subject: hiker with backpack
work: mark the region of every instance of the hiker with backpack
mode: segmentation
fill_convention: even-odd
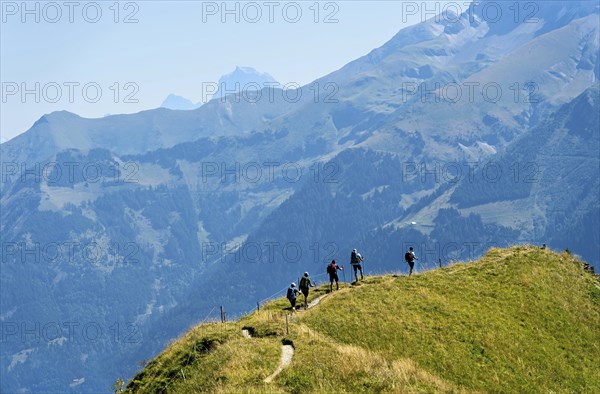
[[[296,287],[296,284],[292,282],[289,288],[288,288],[286,297],[290,302],[292,311],[295,311],[295,308],[298,290]]]
[[[409,249],[405,254],[405,260],[409,266],[410,268],[409,275],[407,276],[411,276],[414,266],[414,261],[418,259],[415,254],[413,248],[414,247],[409,247]]]
[[[314,283],[310,280],[308,272],[305,272],[303,277],[302,277],[300,281],[299,286],[301,292],[304,296],[304,304],[306,310],[308,307],[308,303],[307,301],[310,287],[315,287]]]
[[[353,268],[354,273],[356,280],[356,282],[358,282],[357,271],[360,271],[361,275],[361,280],[364,280],[363,269],[361,264],[364,260],[364,258],[358,253],[356,249],[353,249],[351,254],[351,258],[350,263]]]
[[[339,278],[337,272],[339,270],[343,270],[343,267],[339,266],[336,265],[336,261],[332,260],[331,264],[327,266],[327,273],[329,274],[330,286],[330,292],[332,292],[332,286],[335,279],[336,285],[336,290],[339,290]]]

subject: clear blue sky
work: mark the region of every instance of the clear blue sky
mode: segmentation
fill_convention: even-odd
[[[22,1],[2,1],[0,68],[2,91],[0,137],[7,140],[25,131],[43,114],[64,109],[86,117],[100,117],[106,114],[131,113],[158,107],[169,93],[185,96],[195,102],[202,101],[202,82],[217,82],[220,76],[233,71],[236,65],[249,66],[271,74],[278,82],[304,84],[335,70],[384,43],[401,29],[432,16],[431,10],[442,10],[450,4],[465,11],[467,1],[426,2],[428,10],[421,7],[424,2],[382,1],[297,1],[226,2],[227,14],[223,8],[223,2],[189,1],[77,2],[72,7],[62,2],[27,2],[24,10]],[[39,104],[34,93],[21,95],[23,88],[38,92]],[[102,97],[95,97],[99,87]]]

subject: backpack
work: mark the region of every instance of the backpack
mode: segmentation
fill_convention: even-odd
[[[300,290],[301,289],[308,289],[308,278],[304,277],[302,277],[299,283]]]
[[[290,300],[295,298],[295,294],[294,289],[290,287],[289,289],[288,287],[287,294],[287,298],[290,299]]]
[[[408,262],[412,262],[413,260],[413,256],[410,252],[406,252],[405,255],[405,260]]]
[[[359,264],[358,257],[356,252],[352,252],[351,257],[351,264]]]
[[[329,265],[327,267],[327,273],[331,275],[335,274],[336,270],[335,266]]]

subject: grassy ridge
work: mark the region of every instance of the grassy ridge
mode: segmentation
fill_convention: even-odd
[[[411,277],[369,277],[359,286],[342,289],[327,296],[313,309],[296,313],[289,321],[289,332],[285,329],[286,299],[276,300],[258,312],[231,323],[200,325],[172,344],[129,383],[127,391],[148,393],[227,392],[350,392],[600,392],[600,285],[568,255],[561,255],[531,247],[517,247],[506,250],[492,249],[479,262],[457,265]],[[278,365],[282,341],[292,341],[296,350],[293,361],[270,385],[262,382]],[[251,327],[255,337],[249,339],[241,337],[242,327]]]
[[[424,368],[466,388],[476,390],[511,392],[562,390],[600,392],[600,304],[600,288],[565,256],[530,248],[514,248],[508,251],[496,249],[491,251],[477,263],[459,265],[410,278],[377,278],[373,286],[363,286],[351,290],[352,296],[324,300],[322,308],[305,319],[306,324],[342,343],[362,346],[392,359],[408,357]]]

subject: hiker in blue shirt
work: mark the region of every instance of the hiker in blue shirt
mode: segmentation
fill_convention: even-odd
[[[298,291],[297,287],[296,289],[296,284],[292,282],[290,286],[287,291],[287,298],[290,302],[292,311],[295,311],[296,300]]]

